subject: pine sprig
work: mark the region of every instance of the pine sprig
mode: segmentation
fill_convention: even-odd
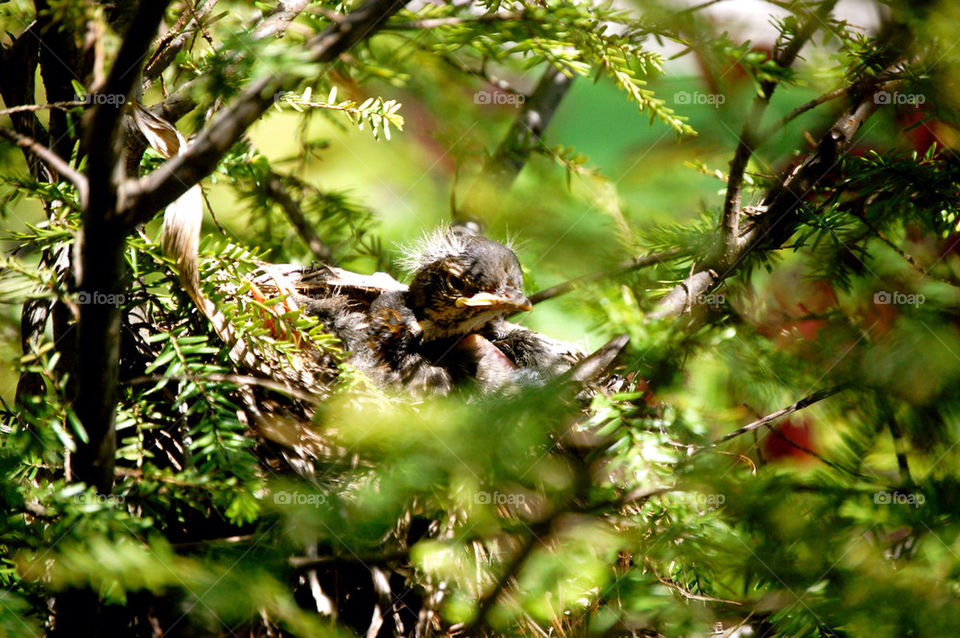
[[[292,92],[286,92],[278,95],[274,105],[277,110],[282,110],[282,106],[287,105],[296,111],[302,112],[306,109],[320,109],[342,112],[349,121],[361,131],[368,125],[374,138],[379,140],[381,133],[386,140],[391,140],[390,126],[402,131],[404,123],[403,116],[398,113],[402,105],[396,100],[384,100],[379,97],[371,97],[358,104],[355,100],[337,101],[337,88],[335,85],[323,101],[314,100],[312,90],[309,86],[299,95]]]

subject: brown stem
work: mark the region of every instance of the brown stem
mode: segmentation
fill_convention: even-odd
[[[764,426],[782,417],[796,412],[836,394],[846,388],[846,386],[835,386],[837,387],[821,390],[813,393],[801,399],[793,404],[766,416],[725,435],[714,441],[710,446],[715,446],[752,431]]]
[[[486,163],[481,174],[474,178],[467,189],[461,206],[453,209],[453,221],[458,224],[483,219],[485,211],[491,201],[510,188],[534,149],[539,143],[556,110],[572,84],[573,78],[551,65],[544,73],[533,93],[526,99],[513,123],[496,150]]]
[[[784,128],[787,124],[801,115],[824,103],[849,95],[853,87],[851,86],[843,86],[823,94],[795,108],[789,113],[772,125],[766,129],[759,135],[759,139],[763,140],[768,139],[776,132]]]
[[[741,218],[740,204],[745,170],[758,139],[757,134],[760,121],[777,86],[777,81],[767,80],[761,83],[759,96],[754,100],[751,110],[744,123],[736,150],[730,165],[727,190],[724,201],[723,216],[721,227],[726,237],[725,250],[730,254],[734,249],[739,236],[739,225]],[[815,13],[809,17],[791,41],[777,53],[775,61],[779,67],[786,69],[793,65],[800,51],[835,5],[835,1],[821,4]]]
[[[280,0],[276,8],[266,17],[261,22],[252,32],[253,37],[258,38],[271,37],[279,37],[283,35],[291,22],[309,5],[309,0]]]
[[[454,16],[439,18],[429,18],[403,23],[394,24],[390,26],[390,30],[414,30],[431,29],[449,26],[455,26],[467,24],[484,24],[523,19],[527,14],[523,11],[507,13],[492,13],[469,17],[462,17]]]
[[[297,230],[301,238],[316,257],[322,262],[329,263],[333,261],[333,251],[317,234],[313,227],[306,218],[300,206],[286,189],[282,175],[270,170],[263,184],[266,194],[277,202],[284,211],[290,221]]]
[[[142,76],[144,91],[171,64],[178,54],[192,37],[196,31],[203,28],[202,21],[213,9],[218,0],[211,0],[207,2],[197,11],[193,5],[197,0],[188,0],[191,4],[189,10],[183,12],[174,26],[170,28],[160,41],[144,67]]]
[[[556,67],[550,65],[544,73],[533,93],[524,103],[508,132],[486,166],[486,172],[513,181],[524,165],[552,119],[560,103],[572,85],[573,77],[566,74]]]
[[[158,211],[174,201],[215,168],[219,161],[240,137],[274,102],[275,95],[286,88],[295,80],[291,77],[268,75],[253,81],[229,108],[219,113],[184,152],[170,159],[152,173],[138,180],[128,181],[122,188],[120,200],[124,202],[123,219],[129,228],[149,219]],[[316,62],[329,63],[362,39],[372,36],[388,18],[404,6],[406,0],[368,0],[362,6],[334,23],[306,43]]]
[[[88,193],[88,182],[86,177],[74,169],[56,153],[37,141],[27,136],[5,128],[0,127],[0,137],[7,140],[23,149],[27,152],[45,162],[58,174],[72,183],[77,188],[78,196],[81,206],[85,204]]]
[[[87,435],[87,441],[79,443],[73,461],[73,469],[78,480],[94,486],[104,495],[112,492],[114,460],[116,446],[115,411],[118,398],[119,356],[124,263],[122,252],[126,233],[116,222],[117,195],[114,178],[119,153],[118,134],[122,105],[139,75],[141,63],[162,19],[168,0],[139,3],[103,89],[103,94],[117,99],[105,100],[94,107],[85,144],[88,152],[88,197],[83,212],[82,236],[79,240],[80,265],[78,273],[80,310],[77,332],[77,393],[73,403],[74,410]]]
[[[759,213],[749,218],[750,226],[744,231],[738,231],[735,245],[731,248],[726,237],[723,242],[724,254],[711,256],[661,300],[657,310],[648,316],[652,319],[681,314],[696,306],[704,296],[737,270],[747,256],[757,249],[778,249],[795,229],[799,221],[796,214],[807,195],[836,166],[852,143],[854,136],[861,126],[878,109],[874,94],[879,90],[876,85],[868,84],[860,100],[844,113],[822,137],[815,152],[804,160],[800,165],[788,170],[768,192]]]
[[[479,598],[475,618],[463,629],[463,636],[476,636],[485,623],[487,614],[510,583],[519,573],[532,554],[534,549],[543,542],[543,536],[549,533],[552,518],[531,527],[529,533],[523,540],[523,544],[507,565],[506,569],[499,577],[493,588]]]
[[[578,285],[615,276],[668,261],[683,254],[685,250],[680,247],[635,257],[622,261],[613,268],[579,277],[537,292],[529,297],[531,303],[535,304],[565,294],[573,289]]]
[[[886,423],[891,435],[894,447],[902,484],[909,485],[913,482],[905,450],[905,443],[902,431],[897,421],[890,403],[889,399],[885,396],[877,394],[878,403],[882,417]]]

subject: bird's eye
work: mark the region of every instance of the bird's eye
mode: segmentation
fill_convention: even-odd
[[[463,279],[459,276],[453,273],[447,273],[447,283],[450,288],[456,291],[462,291],[465,285]]]

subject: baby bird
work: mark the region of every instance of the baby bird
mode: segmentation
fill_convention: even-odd
[[[464,227],[443,228],[421,241],[402,264],[414,273],[408,287],[387,281],[381,273],[363,281],[379,278],[378,286],[365,286],[356,278],[352,286],[345,283],[354,274],[327,267],[319,278],[316,269],[295,274],[302,281],[323,279],[323,286],[315,286],[307,301],[300,300],[306,311],[318,317],[328,330],[340,338],[345,350],[351,353],[350,362],[385,387],[404,387],[417,395],[444,394],[468,379],[487,391],[511,383],[539,382],[565,371],[584,355],[575,348],[504,320],[507,316],[533,308],[522,290],[522,273],[516,255],[507,247]],[[379,285],[381,292],[367,302]]]

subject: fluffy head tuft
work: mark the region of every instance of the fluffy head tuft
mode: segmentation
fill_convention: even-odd
[[[483,237],[478,226],[472,223],[464,225],[443,225],[432,231],[424,233],[422,237],[411,244],[398,246],[403,251],[397,262],[398,267],[407,274],[412,274],[421,268],[449,257],[463,254],[467,249],[472,237]],[[508,234],[507,238],[499,243],[511,252],[516,252],[515,248],[518,243],[515,235]]]
[[[423,267],[451,256],[459,255],[465,252],[467,245],[466,237],[476,234],[472,229],[462,226],[442,226],[433,231],[426,233],[411,245],[401,247],[403,254],[397,261],[399,267],[408,273],[412,273]]]

